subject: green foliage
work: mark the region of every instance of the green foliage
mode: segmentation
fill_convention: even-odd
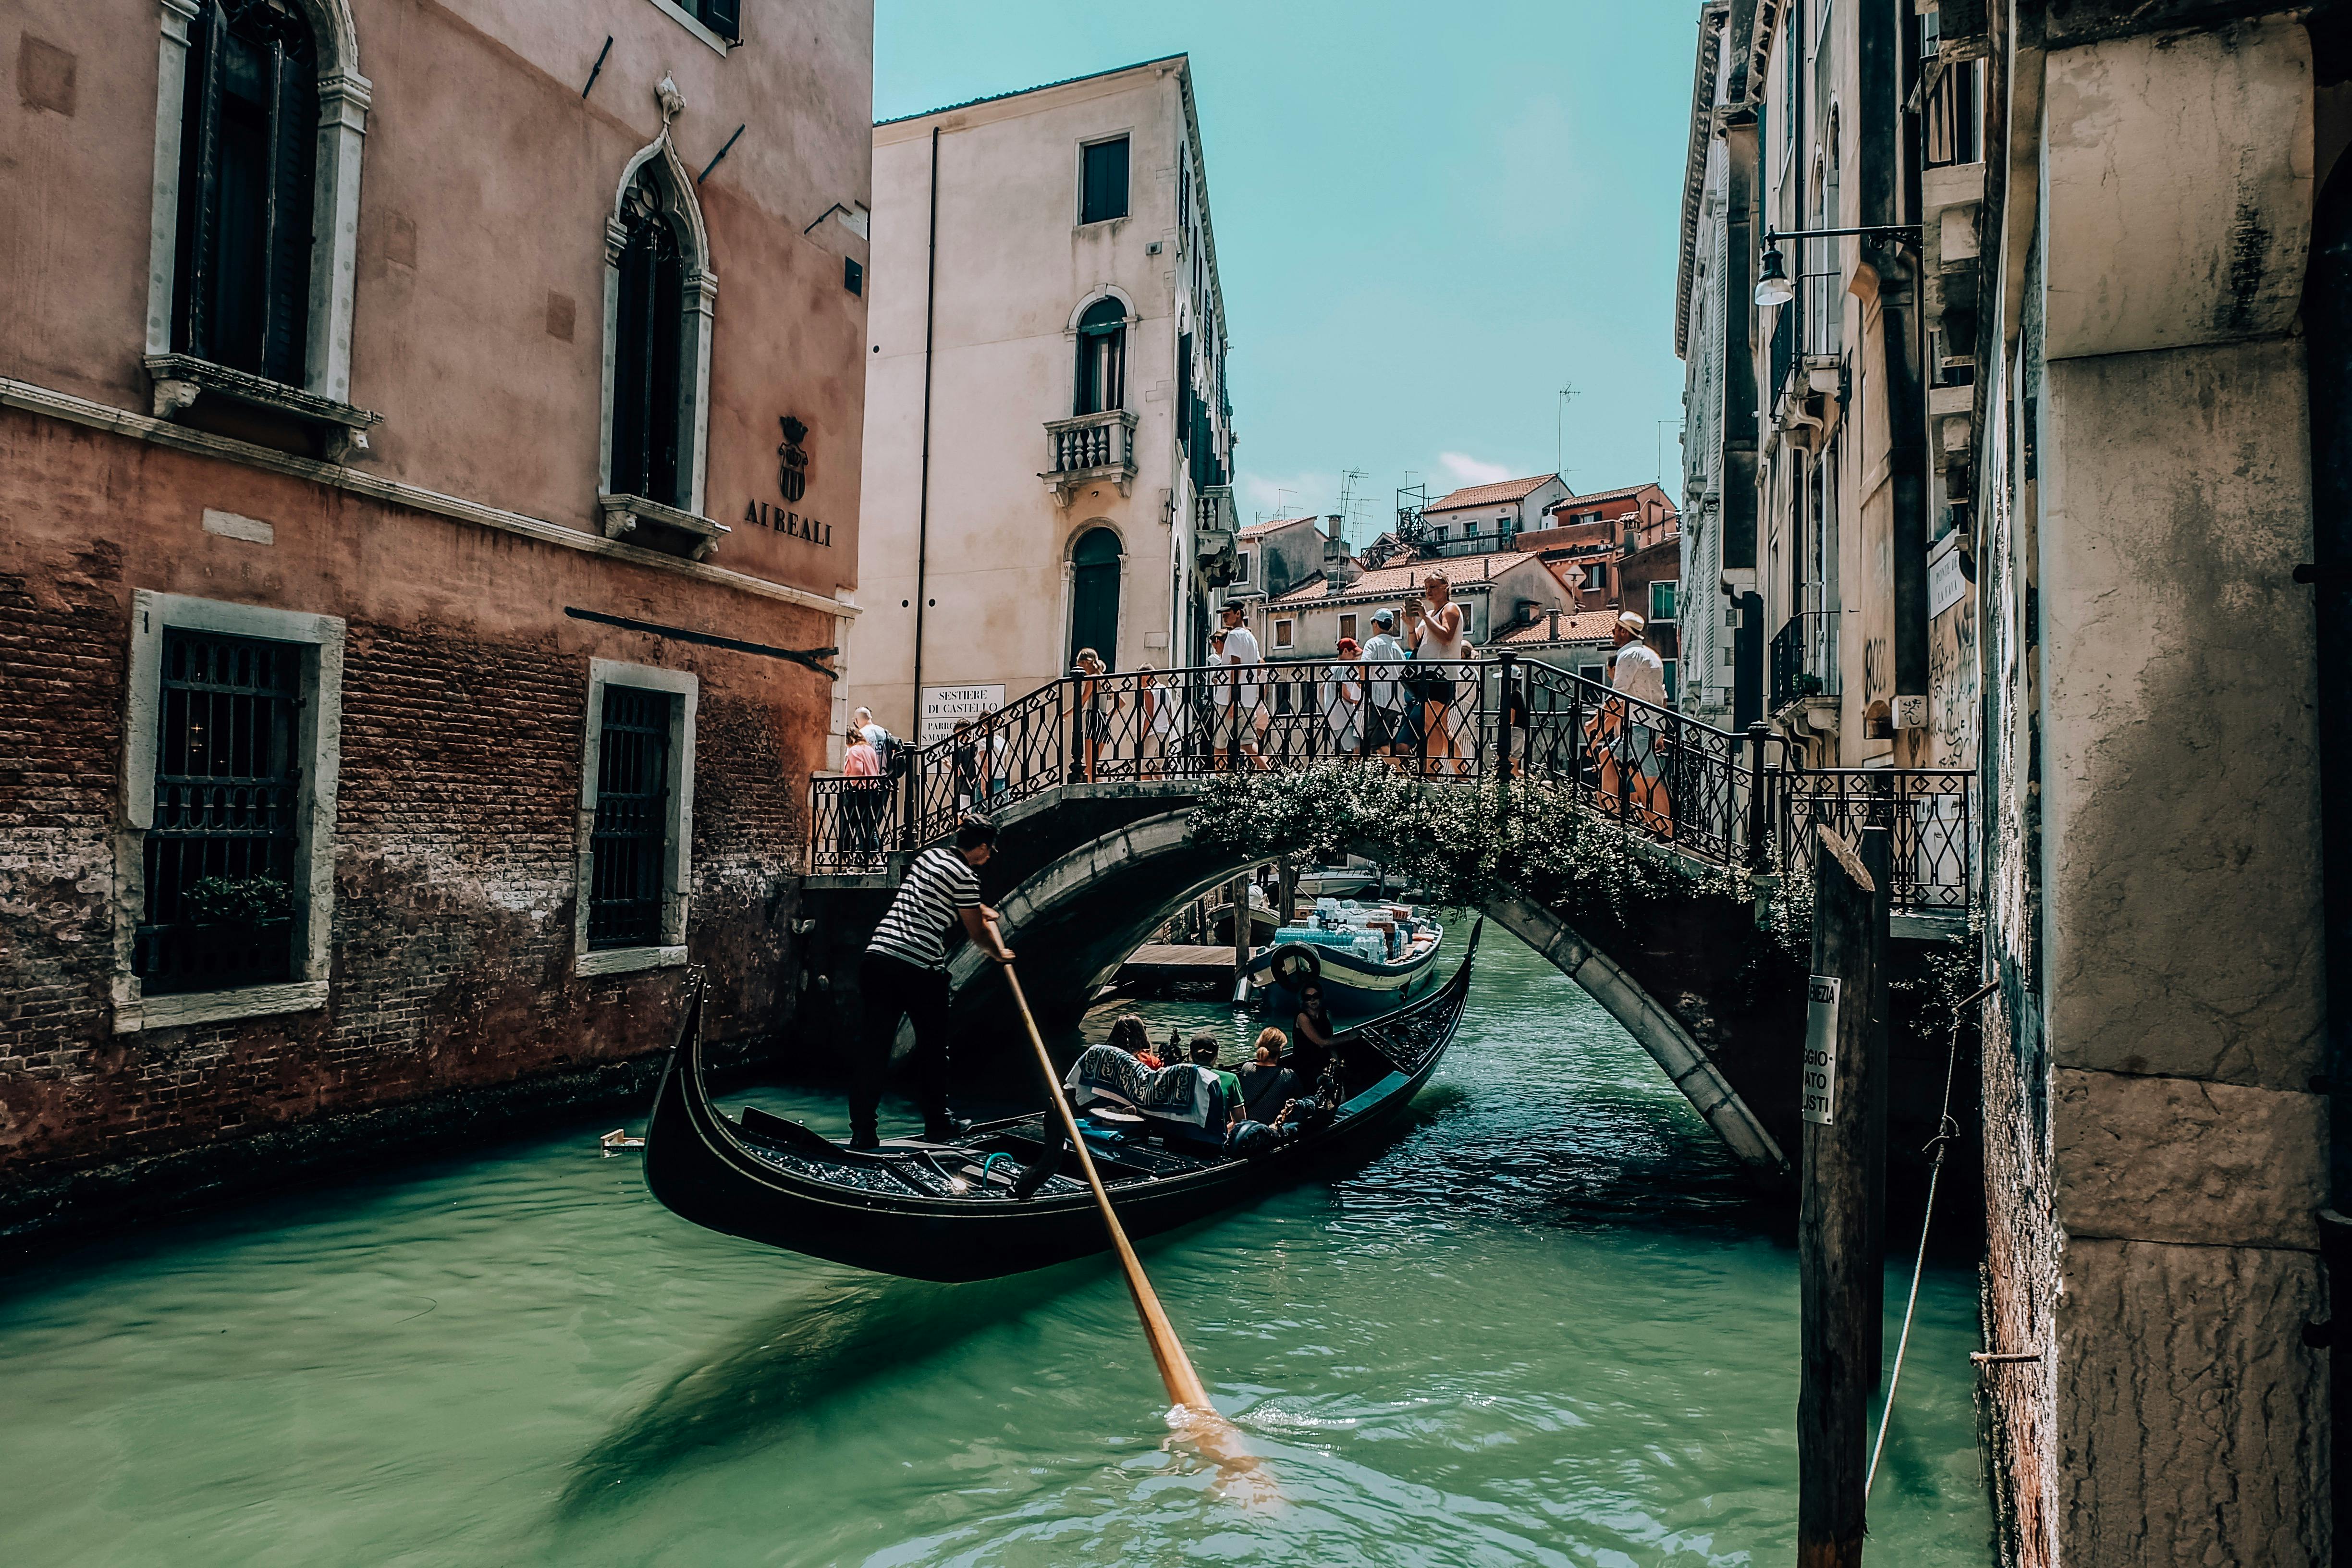
[[[1349,851],[1376,859],[1443,905],[1478,906],[1507,889],[1541,902],[1580,928],[1639,929],[1648,905],[1709,890],[1734,895],[1734,878],[1717,870],[1694,877],[1647,840],[1581,806],[1569,790],[1543,780],[1513,781],[1507,793],[1491,779],[1470,784],[1422,780],[1375,764],[1328,763],[1280,773],[1219,775],[1209,783],[1192,816],[1195,840],[1244,855],[1337,863]]]
[[[180,916],[184,922],[201,925],[257,926],[289,920],[292,912],[291,890],[286,880],[266,874],[241,878],[207,875],[181,891]]]

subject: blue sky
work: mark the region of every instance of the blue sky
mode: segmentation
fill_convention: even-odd
[[[875,112],[880,120],[1177,52],[1190,52],[1203,129],[1212,214],[1234,349],[1237,501],[1244,516],[1337,510],[1343,469],[1365,469],[1360,544],[1383,525],[1408,474],[1434,495],[1461,483],[1552,471],[1561,386],[1577,389],[1566,405],[1565,464],[1579,492],[1658,476],[1661,422],[1679,419],[1681,366],[1671,345],[1677,220],[1697,0],[1468,0],[1447,7],[1357,0],[1192,0],[1188,5],[1069,4],[1068,0],[877,0]],[[1674,425],[1664,430],[1669,490],[1679,464]]]

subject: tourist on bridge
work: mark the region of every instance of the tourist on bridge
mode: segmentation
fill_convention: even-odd
[[[1467,758],[1461,743],[1465,722],[1458,709],[1460,667],[1467,653],[1463,605],[1451,599],[1450,578],[1443,570],[1433,569],[1425,574],[1422,599],[1406,604],[1406,638],[1421,668],[1412,682],[1422,705],[1423,771],[1454,775],[1466,771]]]
[[[912,1065],[928,1142],[949,1142],[962,1131],[949,1112],[949,1001],[946,938],[957,923],[999,963],[1013,959],[996,930],[997,912],[981,901],[978,870],[992,856],[997,830],[985,817],[967,817],[950,846],[933,846],[916,858],[864,953],[858,973],[865,1023],[851,1096],[851,1148],[878,1148],[877,1109],[893,1045],[902,1018],[911,1020],[917,1040]]]
[[[1220,612],[1224,627],[1212,642],[1221,651],[1217,661],[1234,668],[1218,689],[1215,729],[1213,740],[1214,767],[1221,772],[1227,768],[1230,751],[1237,748],[1253,768],[1263,772],[1266,765],[1258,745],[1259,727],[1265,717],[1261,704],[1261,687],[1256,672],[1264,663],[1255,637],[1245,625],[1244,608],[1236,604],[1226,604]]]
[[[1619,810],[1628,803],[1620,797],[1625,781],[1631,780],[1630,801],[1645,827],[1665,837],[1673,831],[1671,803],[1665,783],[1657,721],[1667,703],[1662,658],[1645,641],[1646,621],[1637,612],[1622,612],[1612,630],[1616,649],[1610,683],[1616,693],[1588,723],[1588,731],[1599,751],[1601,773],[1600,800],[1605,809]]]
[[[877,860],[880,849],[879,825],[885,802],[886,784],[878,752],[859,725],[853,724],[846,730],[843,773],[850,782],[842,797],[844,813],[853,852],[862,864]]]
[[[1100,678],[1108,672],[1106,665],[1093,647],[1081,648],[1074,664],[1076,722],[1085,783],[1097,783],[1102,744],[1111,732],[1110,715],[1105,705],[1116,708],[1116,699],[1102,692]]]
[[[1408,652],[1396,637],[1396,614],[1383,607],[1371,616],[1375,634],[1362,646],[1368,677],[1361,746],[1364,756],[1393,757],[1402,735],[1407,700],[1402,679]]]
[[[1165,761],[1175,738],[1178,698],[1160,688],[1153,667],[1147,663],[1138,668],[1134,698],[1134,724],[1136,731],[1139,777],[1149,780],[1161,778]]]
[[[1340,637],[1336,647],[1339,660],[1326,667],[1319,686],[1319,703],[1323,720],[1332,737],[1334,754],[1342,758],[1354,757],[1359,750],[1364,710],[1364,685],[1360,647],[1353,637]]]

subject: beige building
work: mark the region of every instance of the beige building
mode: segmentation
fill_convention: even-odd
[[[1091,646],[1116,669],[1198,662],[1215,593],[1235,559],[1229,480],[1233,435],[1224,374],[1227,337],[1189,63],[1181,55],[889,122],[876,127],[873,303],[860,548],[863,614],[851,639],[848,669],[854,699],[903,736],[940,732],[952,716],[1013,699],[1066,671],[1077,648]]]
[[[1440,570],[1449,577],[1452,597],[1465,607],[1464,632],[1482,653],[1494,651],[1489,641],[1517,629],[1550,625],[1555,615],[1572,618],[1577,606],[1571,591],[1535,555],[1521,551],[1396,561],[1347,578],[1318,573],[1287,591],[1249,605],[1252,629],[1268,660],[1328,658],[1343,636],[1363,643],[1374,634],[1371,615],[1383,608],[1398,612],[1408,599],[1419,599],[1427,573]]]

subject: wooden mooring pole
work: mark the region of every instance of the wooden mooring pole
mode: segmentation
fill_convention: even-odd
[[[1888,835],[1884,827],[1864,828],[1858,847],[1825,826],[1818,828],[1811,974],[1802,1072],[1802,1174],[1798,1247],[1801,1277],[1801,1380],[1798,1418],[1800,1568],[1859,1568],[1865,1532],[1868,1405],[1878,1379],[1884,1336],[1884,1183],[1888,1069],[1885,967],[1890,914]]]
[[[1234,963],[1233,998],[1237,1002],[1243,999],[1252,950],[1249,893],[1254,879],[1252,872],[1244,872],[1230,884]]]

